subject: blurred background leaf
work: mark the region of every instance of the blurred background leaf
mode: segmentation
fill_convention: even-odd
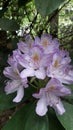
[[[14,107],[15,105],[16,107],[16,104],[12,102],[13,98],[14,98],[15,94],[7,95],[5,93],[1,93],[3,94],[0,94],[0,111],[3,111]]]
[[[64,0],[35,0],[35,4],[38,11],[42,16],[46,16],[50,14],[60,6],[61,3],[62,5],[62,2],[66,1]]]
[[[13,19],[9,20],[11,19],[4,18],[0,18],[0,28],[7,31],[15,31],[19,29],[19,26],[17,22]]]

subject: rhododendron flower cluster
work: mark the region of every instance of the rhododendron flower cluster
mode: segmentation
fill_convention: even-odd
[[[13,100],[13,102],[20,102],[22,99],[23,98],[25,89],[27,89],[27,87],[30,87],[29,82],[29,77],[32,81],[32,85],[34,80],[36,81],[37,80],[41,82],[41,86],[38,82],[38,87],[35,91],[32,96],[37,99],[36,112],[38,115],[43,116],[47,113],[48,109],[48,106],[52,107],[58,114],[62,115],[65,111],[65,109],[62,103],[61,98],[61,97],[70,95],[71,94],[71,90],[65,85],[68,84],[72,84],[73,82],[73,67],[70,65],[71,59],[68,52],[60,49],[58,39],[53,39],[51,35],[47,34],[44,34],[40,36],[42,37],[37,37],[33,40],[32,41],[28,35],[25,39],[25,41],[18,42],[18,47],[17,49],[13,51],[13,55],[8,57],[8,62],[9,66],[5,68],[3,72],[4,74],[8,79],[8,80],[6,83],[5,90],[6,94],[14,93],[16,90],[17,94],[16,96]],[[43,81],[45,82],[46,80],[46,84],[44,85],[43,86]],[[38,88],[38,93],[37,91]]]

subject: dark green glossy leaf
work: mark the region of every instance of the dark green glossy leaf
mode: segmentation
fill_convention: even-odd
[[[6,31],[15,31],[19,29],[19,26],[17,22],[13,19],[10,20],[6,18],[0,18],[0,28]]]
[[[14,99],[15,94],[7,95],[4,93],[2,94],[0,94],[0,111],[1,111],[14,107],[16,104],[12,102],[13,97]]]
[[[26,105],[17,112],[15,114],[3,128],[2,130],[14,130],[12,129],[17,130],[49,130],[48,127],[48,120],[47,116],[41,117],[37,116],[35,112],[35,104],[29,104],[27,105]]]
[[[72,105],[68,103],[64,102],[64,104],[66,111],[63,115],[59,116],[61,115],[57,115],[58,118],[61,123],[66,130],[73,130],[73,105]]]
[[[56,116],[55,112],[54,112],[50,110],[49,112],[48,110],[48,114],[49,126],[49,130],[66,130],[64,128],[59,121]]]
[[[49,15],[51,13],[60,6],[61,3],[65,1],[66,0],[35,0],[35,4],[38,12],[43,16]]]

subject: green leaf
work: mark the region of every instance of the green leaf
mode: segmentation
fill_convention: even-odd
[[[0,94],[0,111],[1,111],[14,107],[16,104],[12,102],[13,97],[14,99],[15,94],[7,95],[3,93],[4,94]]]
[[[64,102],[64,104],[66,111],[63,115],[59,116],[61,115],[57,115],[58,118],[61,123],[66,130],[73,130],[73,105],[72,105],[68,103]]]
[[[35,0],[35,4],[38,12],[43,16],[49,15],[50,14],[59,7],[61,3],[65,1],[66,0]]]
[[[49,130],[66,130],[64,128],[59,121],[56,116],[55,112],[54,112],[50,110],[49,112],[48,110],[48,114],[49,126]]]
[[[0,18],[0,28],[6,31],[15,31],[19,29],[19,26],[17,22],[13,19],[9,20],[11,19],[4,18]]]
[[[24,105],[23,108],[22,108],[17,112],[15,114],[3,128],[2,130],[14,130],[12,129],[17,130],[48,130],[48,117],[46,116],[40,117],[36,115],[35,110],[35,104],[27,104],[29,105]]]

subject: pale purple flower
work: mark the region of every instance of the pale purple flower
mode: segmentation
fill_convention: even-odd
[[[35,46],[31,49],[30,48],[30,53],[25,55],[22,55],[19,60],[19,64],[23,66],[24,68],[25,69],[21,72],[21,76],[22,78],[35,76],[36,77],[40,79],[44,79],[46,76],[46,69],[45,69],[48,64],[46,63],[49,61],[48,56],[47,56],[43,54],[43,50],[37,45]],[[22,57],[24,58],[21,58]]]
[[[51,79],[47,84],[45,88],[41,88],[39,92],[40,93],[33,94],[33,97],[37,98],[38,99],[39,99],[37,103],[36,109],[36,113],[41,116],[43,116],[47,113],[48,109],[48,106],[53,107],[56,112],[61,115],[65,112],[65,110],[60,98],[60,97],[70,95],[71,93],[70,89],[66,87],[62,84],[61,83],[61,82],[56,79]]]
[[[6,83],[5,90],[6,94],[14,93],[16,90],[17,94],[16,96],[13,100],[13,102],[20,102],[22,99],[24,95],[24,88],[28,87],[27,82],[27,78],[25,78],[21,79],[19,69],[17,68],[17,64],[15,64],[11,66],[5,68],[3,72],[5,76],[9,78],[10,80],[9,79]]]
[[[21,52],[17,49],[13,51],[13,55],[9,55],[8,58],[7,63],[8,61],[8,64],[12,66],[12,64],[18,64],[18,60],[21,54]]]
[[[55,78],[59,80],[61,81],[59,82],[66,83],[68,84],[73,82],[73,71],[71,66],[70,65],[71,60],[69,56],[65,53],[61,51],[56,53],[55,54],[54,52],[53,57],[49,65],[48,64],[47,75],[49,77]]]
[[[56,39],[52,39],[52,36],[48,34],[44,34],[40,36],[42,37],[41,38],[37,37],[35,39],[35,44],[37,44],[43,48],[45,54],[48,54],[56,52],[59,48],[59,44],[58,39],[54,38]]]
[[[23,53],[25,54],[29,53],[30,50],[33,46],[33,41],[30,37],[29,35],[25,37],[25,41],[23,41],[25,42],[21,41],[16,45],[18,45],[18,49]]]
[[[53,39],[51,35],[47,34],[45,34],[41,35],[41,38],[37,37],[36,37],[34,41],[29,37],[29,35],[24,39],[26,40],[22,42],[22,41],[18,43],[18,49],[17,49],[13,51],[13,55],[8,57],[8,64],[11,66],[6,67],[3,72],[5,76],[9,79],[6,83],[5,90],[6,94],[17,92],[17,94],[15,98],[12,100],[15,102],[20,102],[22,99],[24,95],[24,88],[27,88],[28,86],[27,82],[28,83],[27,79],[29,76],[31,81],[31,78],[36,80],[36,78],[41,79],[42,79],[41,82],[47,77],[52,78],[48,83],[45,88],[41,88],[38,94],[33,94],[34,97],[39,98],[36,109],[36,113],[41,116],[45,115],[48,109],[47,107],[49,106],[54,108],[56,112],[58,112],[60,115],[64,113],[65,111],[65,110],[61,101],[60,97],[63,96],[71,94],[71,93],[72,92],[61,83],[65,83],[68,84],[73,83],[73,70],[71,65],[70,64],[71,60],[68,53],[64,51],[59,50],[59,43],[57,39]]]

